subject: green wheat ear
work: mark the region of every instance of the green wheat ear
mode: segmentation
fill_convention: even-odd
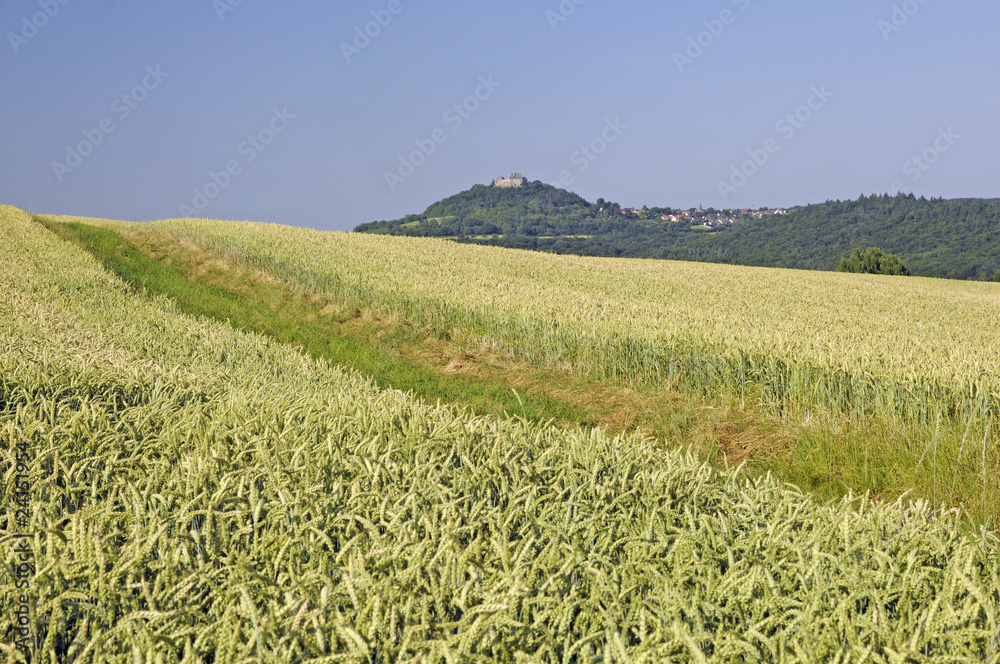
[[[517,399],[521,407],[522,411],[522,415],[525,422],[527,421],[526,413],[525,412],[524,405],[523,401],[518,393],[515,388],[511,388],[512,392]]]

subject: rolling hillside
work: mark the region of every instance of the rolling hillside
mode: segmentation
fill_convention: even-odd
[[[116,232],[198,246],[326,298],[342,310],[372,313],[405,329],[426,330],[429,337],[464,344],[473,357],[483,349],[538,368],[557,369],[598,383],[653,392],[667,390],[690,400],[718,399],[764,423],[799,422],[793,442],[769,457],[780,476],[807,486],[852,488],[890,498],[907,492],[960,507],[984,520],[1000,510],[1000,489],[982,479],[995,474],[996,457],[985,452],[1000,441],[1000,428],[993,425],[1000,410],[999,366],[1000,286],[993,284],[647,260],[574,257],[475,246],[430,238],[398,238],[381,235],[326,233],[285,226],[169,219],[151,224],[99,223]]]
[[[855,248],[877,247],[901,257],[915,276],[1000,281],[1000,208],[991,200],[963,200],[953,201],[917,199],[911,195],[862,197],[854,201],[834,201],[793,209],[789,214],[746,219],[734,225],[709,231],[691,224],[663,221],[661,216],[672,211],[666,207],[624,214],[619,205],[602,201],[592,204],[571,193],[536,182],[523,189],[494,189],[480,185],[430,206],[423,214],[358,226],[357,231],[416,236],[446,237],[465,242],[579,255],[673,259],[830,271]]]
[[[261,334],[238,331],[226,322],[184,315],[173,300],[122,282],[90,256],[12,207],[0,207],[1,440],[5,464],[26,481],[4,482],[0,499],[25,501],[24,516],[6,512],[5,542],[26,541],[23,555],[7,545],[0,587],[5,652],[16,662],[22,647],[36,650],[36,660],[91,662],[179,662],[620,661],[1000,661],[995,635],[1000,616],[1000,577],[996,538],[967,536],[954,516],[923,503],[847,501],[823,505],[767,476],[751,480],[736,470],[718,471],[640,435],[614,437],[511,417],[478,417],[461,408],[429,405]],[[432,241],[321,234],[267,225],[175,221],[144,226],[99,221],[100,227],[215,243],[219,261],[240,261],[301,285],[312,279],[355,299],[381,297],[387,276],[405,274],[378,264],[420,266]],[[513,270],[497,297],[510,314],[530,284],[553,278],[536,254],[513,266],[508,252],[447,244]],[[403,290],[414,313],[445,318],[472,311],[461,290],[420,292],[430,272]],[[598,315],[609,302],[596,286],[583,283],[571,305]],[[517,315],[521,343],[557,337]],[[570,279],[583,277],[590,266],[575,259],[557,259]],[[663,264],[635,262],[633,269],[654,279]],[[345,266],[328,260],[341,245],[356,262]]]
[[[834,201],[797,209],[785,216],[770,217],[738,225],[728,232],[705,237],[675,252],[675,257],[683,256],[686,248],[688,258],[740,264],[830,270],[854,248],[877,247],[901,257],[914,275],[933,277],[1000,281],[1000,208],[988,201],[952,201],[915,199],[911,196],[880,196],[863,197],[855,201]]]

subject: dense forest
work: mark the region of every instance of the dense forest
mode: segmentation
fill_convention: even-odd
[[[737,225],[723,233],[701,238],[695,243],[670,248],[669,257],[743,264],[828,270],[835,269],[841,259],[857,248],[876,247],[900,257],[913,275],[965,279],[1000,280],[1000,207],[989,201],[947,201],[900,194],[862,197],[855,201],[832,201],[800,208],[783,217],[770,217]]]
[[[576,194],[535,181],[521,188],[506,189],[480,185],[431,205],[425,212],[393,221],[382,221],[359,225],[355,231],[404,235],[446,237],[457,241],[580,255],[658,258],[833,271],[855,249],[875,247],[898,256],[913,275],[1000,281],[1000,206],[997,199],[928,200],[908,194],[863,196],[855,201],[833,201],[792,209],[785,215],[736,214],[736,224],[706,228],[700,221],[722,213],[715,210],[687,211],[695,220],[667,221],[661,217],[682,212],[669,208],[644,208],[635,212],[603,199],[591,204]]]

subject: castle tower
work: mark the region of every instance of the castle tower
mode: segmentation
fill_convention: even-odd
[[[499,177],[494,181],[493,186],[500,188],[516,188],[524,186],[528,180],[520,173],[511,173],[509,178]]]

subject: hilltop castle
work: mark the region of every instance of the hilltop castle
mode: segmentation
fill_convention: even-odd
[[[501,188],[516,188],[524,186],[527,182],[526,178],[521,173],[511,173],[509,178],[499,177],[497,179],[493,184],[493,186]]]

